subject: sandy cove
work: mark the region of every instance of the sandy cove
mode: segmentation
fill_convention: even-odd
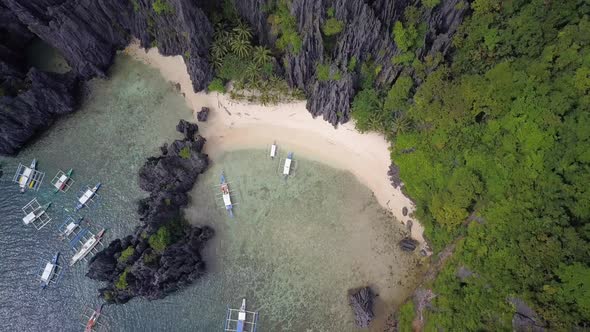
[[[156,48],[151,48],[147,52],[135,41],[123,52],[159,70],[166,80],[179,84],[196,122],[196,112],[207,106],[210,110],[207,122],[199,123],[199,131],[207,140],[204,151],[214,160],[225,151],[245,149],[267,149],[275,140],[280,150],[282,144],[287,146],[297,155],[324,163],[333,167],[349,171],[372,190],[379,203],[404,224],[409,218],[402,215],[402,208],[407,206],[409,214],[414,211],[414,204],[400,190],[392,187],[387,175],[390,163],[389,144],[382,135],[374,133],[361,134],[355,129],[352,121],[335,128],[321,118],[314,119],[306,109],[306,101],[268,106],[233,101],[226,95],[215,93],[195,93],[182,56],[161,56]],[[423,227],[413,218],[412,237],[420,242],[420,248],[424,247]]]

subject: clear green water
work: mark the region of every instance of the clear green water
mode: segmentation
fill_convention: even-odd
[[[219,331],[223,324],[226,305],[238,306],[242,297],[247,297],[251,308],[261,312],[260,331],[353,331],[352,314],[347,303],[346,292],[349,288],[371,284],[379,294],[378,312],[402,302],[411,288],[417,257],[400,252],[396,245],[401,236],[401,228],[380,208],[368,189],[359,183],[351,174],[300,158],[295,150],[298,166],[295,177],[284,182],[277,173],[278,165],[267,159],[264,150],[231,152],[212,162],[211,168],[200,177],[192,193],[192,204],[186,211],[187,219],[196,224],[210,224],[218,233],[203,251],[210,270],[206,277],[187,288],[160,301],[134,300],[123,306],[109,306],[106,310],[112,331]],[[191,119],[191,113],[181,96],[154,70],[125,56],[117,56],[109,80],[93,80],[88,87],[89,94],[78,112],[59,121],[15,158],[0,158],[5,174],[0,180],[0,285],[0,320],[8,330],[46,331],[48,326],[65,331],[79,331],[80,306],[100,304],[96,291],[101,285],[83,276],[87,270],[82,264],[66,271],[59,286],[40,294],[35,279],[37,260],[59,250],[69,259],[71,255],[66,244],[55,239],[57,226],[72,212],[78,188],[101,181],[101,205],[91,210],[82,210],[79,215],[89,217],[95,226],[108,228],[106,242],[129,234],[138,223],[135,202],[144,195],[137,186],[137,172],[147,157],[158,154],[160,145],[180,137],[174,130],[179,118]],[[40,192],[21,195],[10,181],[19,161],[28,164],[33,157],[38,158],[40,169],[48,174]],[[22,225],[20,208],[35,196],[42,203],[51,199],[54,204],[49,212],[54,219],[44,230],[35,231]],[[235,219],[228,219],[217,196],[219,172],[224,168],[238,203]],[[53,195],[48,182],[60,168],[74,168],[75,185],[70,193]]]

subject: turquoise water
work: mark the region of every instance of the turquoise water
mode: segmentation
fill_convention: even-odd
[[[369,283],[380,293],[378,310],[384,311],[400,303],[412,287],[417,257],[399,252],[395,244],[402,236],[400,227],[379,207],[369,190],[348,173],[297,157],[298,166],[294,176],[285,182],[277,174],[277,164],[266,158],[263,150],[231,152],[214,161],[192,192],[192,203],[186,211],[187,218],[194,224],[210,224],[218,233],[204,252],[210,271],[204,278],[188,288],[159,301],[136,299],[125,305],[107,307],[108,323],[111,331],[217,331],[221,329],[227,303],[237,307],[242,297],[248,297],[250,308],[261,311],[260,331],[353,331],[352,316],[345,297],[347,289]],[[93,80],[80,111],[59,121],[15,158],[0,158],[4,174],[0,180],[0,319],[2,330],[37,331],[76,331],[80,329],[80,312],[83,305],[95,306],[101,302],[96,296],[100,284],[85,277],[86,267],[81,264],[65,271],[59,286],[39,292],[35,278],[39,260],[59,250],[67,257],[71,257],[67,244],[56,239],[56,228],[73,210],[78,188],[102,182],[100,205],[77,214],[90,218],[92,227],[108,227],[105,243],[130,233],[138,223],[136,201],[145,195],[137,186],[137,172],[147,157],[158,154],[160,145],[180,137],[174,130],[179,118],[191,119],[192,115],[182,98],[170,83],[164,81],[158,72],[125,56],[118,56],[109,80]],[[39,159],[39,168],[47,174],[40,192],[20,194],[11,179],[19,161],[28,164],[33,157]],[[40,231],[23,226],[20,208],[35,196],[41,204],[51,200],[54,204],[48,212],[54,221]],[[218,176],[222,168],[226,170],[238,202],[235,219],[227,218],[216,197]],[[53,195],[48,183],[58,170],[74,168],[74,184],[70,193]]]

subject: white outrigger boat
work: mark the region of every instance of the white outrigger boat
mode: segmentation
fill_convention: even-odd
[[[289,152],[287,157],[285,160],[285,162],[283,170],[283,175],[286,179],[290,174],[292,161],[293,159],[293,152]]]
[[[78,202],[75,209],[77,211],[86,206],[92,202],[93,202],[93,197],[97,196],[97,194],[96,193],[101,186],[101,183],[98,183],[92,188],[87,187],[87,188],[78,199]]]
[[[246,299],[243,299],[240,309],[232,309],[228,307],[224,327],[224,332],[256,332],[258,319],[258,312],[248,311],[246,309]],[[234,316],[237,312],[237,317]]]
[[[100,242],[106,231],[107,230],[103,229],[95,235],[90,236],[83,244],[81,248],[77,252],[71,259],[70,266],[72,266],[78,262],[86,257]],[[79,241],[82,236],[79,234],[80,238],[78,236],[71,242]]]
[[[73,172],[73,169],[69,169],[68,172],[64,172],[60,170],[58,172],[52,180],[51,183],[55,188],[54,193],[60,192],[60,191],[65,193],[66,192],[70,189],[74,181],[72,180],[71,176]]]
[[[231,197],[230,193],[229,184],[226,180],[223,171],[222,171],[220,179],[220,188],[222,195],[224,205],[229,214],[229,215],[232,219],[234,217],[233,212],[233,206],[231,201]]]
[[[76,232],[84,218],[82,217],[78,218],[78,220],[76,220],[70,216],[69,216],[63,224],[59,226],[58,231],[59,229],[59,239],[62,240],[68,238],[74,233]]]
[[[35,198],[32,200],[21,209],[25,215],[22,219],[24,224],[27,225],[31,224],[38,230],[42,229],[46,225],[51,221],[51,218],[47,215],[46,210],[51,206],[51,202],[46,203],[45,205],[41,206]]]
[[[274,142],[273,143],[270,148],[270,158],[273,159],[276,157],[277,153],[277,148],[276,141]]]
[[[13,181],[19,184],[20,190],[21,192],[25,192],[27,189],[38,190],[43,180],[45,174],[36,170],[37,160],[34,158],[29,167],[26,166],[21,163],[20,162],[14,177]]]
[[[51,261],[46,263],[40,275],[40,285],[41,289],[44,289],[52,283],[56,283],[59,278],[61,274],[62,268],[58,265],[58,261],[60,253],[58,251],[53,257]]]

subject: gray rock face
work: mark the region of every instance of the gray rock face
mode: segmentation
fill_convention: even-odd
[[[184,139],[165,146],[166,151],[162,156],[149,158],[139,172],[140,187],[149,192],[149,197],[142,199],[139,203],[138,209],[143,225],[139,226],[132,235],[111,242],[109,246],[91,259],[87,276],[93,279],[108,282],[105,288],[100,289],[101,296],[109,303],[125,303],[134,297],[141,296],[150,299],[159,299],[193,282],[205,273],[205,264],[199,252],[209,238],[213,237],[214,231],[209,226],[197,227],[185,224],[180,213],[180,208],[188,203],[187,193],[193,186],[197,178],[208,166],[208,156],[201,153],[205,140],[196,134],[198,129],[197,125],[181,120],[176,129],[185,135]],[[150,237],[157,237],[158,230],[166,228],[170,243],[163,248],[151,245]],[[126,250],[131,252],[125,257],[121,257]],[[121,283],[120,278],[124,274],[125,284]]]
[[[200,110],[197,114],[197,119],[199,122],[203,122],[207,121],[210,109],[206,107],[202,107],[201,112]]]
[[[58,74],[42,72],[33,67],[21,81],[15,79],[12,83],[21,88],[16,96],[0,96],[0,155],[14,155],[33,137],[41,131],[50,126],[54,119],[61,115],[75,111],[76,102],[74,97],[77,86],[77,80],[75,76],[70,74]]]
[[[355,321],[356,325],[360,328],[365,328],[369,326],[374,317],[373,310],[373,300],[375,296],[369,287],[364,287],[356,289],[349,290],[349,302],[353,310],[355,317]]]

